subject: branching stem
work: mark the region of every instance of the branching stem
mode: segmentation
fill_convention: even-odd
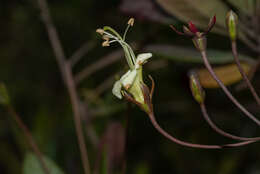
[[[232,49],[233,56],[238,68],[240,72],[240,73],[245,81],[247,85],[255,99],[258,105],[260,106],[260,99],[255,90],[253,86],[247,76],[242,67],[240,62],[238,58],[237,47],[237,46],[235,41],[231,41]]]
[[[227,147],[237,147],[249,144],[256,142],[257,141],[246,141],[237,143],[221,145],[208,145],[196,144],[185,142],[176,138],[172,136],[160,127],[160,126],[157,122],[155,118],[153,113],[149,113],[148,115],[150,119],[150,120],[153,125],[157,130],[160,133],[168,139],[177,144],[184,146],[193,148],[208,149],[221,149]]]
[[[239,103],[235,97],[231,94],[227,88],[219,78],[218,78],[209,62],[207,56],[206,51],[203,51],[201,52],[202,58],[206,67],[211,75],[216,81],[222,89],[227,96],[241,111],[252,120],[259,126],[260,126],[260,120],[259,120],[253,115],[244,107]]]
[[[246,141],[259,141],[260,139],[260,137],[251,138],[247,138],[234,135],[231,134],[224,131],[218,127],[216,125],[210,118],[207,112],[207,110],[205,104],[201,103],[203,104],[200,104],[200,107],[204,118],[213,130],[220,134],[224,136],[235,140]]]

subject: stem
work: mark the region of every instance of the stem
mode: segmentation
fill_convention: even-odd
[[[232,52],[234,57],[234,59],[237,65],[240,72],[240,73],[245,81],[250,90],[256,101],[259,106],[260,106],[260,99],[251,83],[243,69],[240,62],[238,58],[237,47],[236,43],[235,41],[231,41],[232,48]]]
[[[223,83],[217,76],[213,70],[207,58],[206,51],[203,51],[201,52],[202,58],[206,67],[211,75],[216,81],[222,89],[227,96],[241,111],[252,120],[259,126],[260,126],[260,120],[259,120],[253,115],[237,101],[237,100],[229,91]]]
[[[68,91],[72,105],[74,120],[78,142],[81,154],[82,164],[84,169],[84,173],[86,174],[90,174],[90,168],[89,163],[86,146],[82,129],[81,120],[80,116],[81,116],[79,99],[76,90],[75,81],[74,81],[70,65],[66,60],[65,54],[60,41],[55,27],[53,23],[51,18],[46,0],[38,0],[39,7],[41,11],[41,16],[42,18],[48,33],[49,39],[55,55],[56,60],[59,66],[63,80]]]
[[[34,140],[32,135],[29,130],[23,122],[20,117],[11,106],[7,106],[7,109],[9,113],[13,118],[17,124],[19,128],[23,131],[24,135],[35,154],[39,160],[41,166],[45,174],[50,174],[50,171],[47,166],[43,158],[43,156],[37,145]]]
[[[260,139],[260,137],[252,138],[247,138],[233,135],[224,131],[215,125],[213,121],[210,118],[208,114],[204,103],[200,104],[200,107],[204,118],[211,127],[214,130],[218,133],[224,136],[235,140],[248,141],[259,141]]]
[[[176,138],[172,136],[160,127],[160,126],[157,122],[155,118],[153,113],[149,112],[151,113],[148,113],[149,118],[153,125],[157,130],[159,132],[168,139],[177,144],[184,146],[193,148],[208,149],[221,149],[225,147],[237,147],[245,145],[256,142],[257,141],[248,141],[236,143],[231,144],[217,145],[208,145],[196,144],[185,142]]]

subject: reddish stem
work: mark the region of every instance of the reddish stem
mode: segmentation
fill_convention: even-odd
[[[250,90],[256,101],[259,106],[260,106],[260,99],[255,90],[253,86],[247,76],[242,67],[240,62],[238,58],[237,47],[236,43],[235,41],[231,41],[232,49],[232,54],[233,52],[234,59],[237,65],[240,72],[240,73],[245,81]]]
[[[148,115],[153,125],[157,130],[159,132],[168,139],[177,144],[184,146],[193,148],[208,149],[221,149],[227,147],[237,147],[245,145],[256,142],[257,141],[247,141],[236,143],[231,144],[217,145],[208,145],[196,144],[185,142],[176,138],[172,136],[160,127],[160,126],[157,122],[155,118],[153,113],[149,113]]]
[[[234,135],[231,134],[224,131],[218,127],[216,125],[210,118],[208,114],[206,109],[205,104],[201,103],[203,104],[200,104],[200,107],[204,118],[213,130],[220,134],[224,136],[235,140],[248,141],[259,141],[260,139],[260,137],[250,138],[242,137]]]
[[[216,81],[222,89],[227,96],[241,111],[252,120],[259,126],[260,126],[260,120],[259,120],[253,115],[244,107],[240,104],[237,100],[229,91],[223,83],[217,76],[214,71],[207,58],[206,51],[203,51],[201,52],[202,58],[206,67],[211,75]]]

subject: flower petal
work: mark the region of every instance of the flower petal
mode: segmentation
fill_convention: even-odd
[[[131,71],[129,70],[123,75],[122,76],[120,79],[121,83],[123,80],[124,79],[129,75]]]
[[[189,28],[192,33],[196,34],[198,31],[199,33],[199,31],[194,24],[190,21],[189,23],[188,21]]]
[[[112,92],[114,95],[120,99],[122,99],[121,88],[122,88],[122,84],[120,80],[119,80],[115,82],[113,87]]]
[[[126,73],[120,80],[126,90],[130,88],[136,77],[137,73],[136,69],[133,70],[129,72],[131,73]]]
[[[137,56],[135,68],[137,69],[142,65],[147,62],[148,59],[152,57],[152,53],[144,53],[140,54]]]

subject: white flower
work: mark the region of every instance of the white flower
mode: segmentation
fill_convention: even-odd
[[[136,62],[133,70],[130,70],[125,73],[120,79],[121,80],[116,81],[113,87],[112,92],[114,95],[120,99],[122,99],[122,94],[121,92],[123,86],[125,89],[126,90],[130,89],[135,80],[137,76],[137,71],[143,64],[147,62],[148,59],[152,57],[152,54],[150,53],[142,53],[137,56]]]
[[[139,54],[137,57],[135,67],[137,69],[142,65],[146,63],[148,59],[152,57],[152,53],[141,53],[143,54]]]

